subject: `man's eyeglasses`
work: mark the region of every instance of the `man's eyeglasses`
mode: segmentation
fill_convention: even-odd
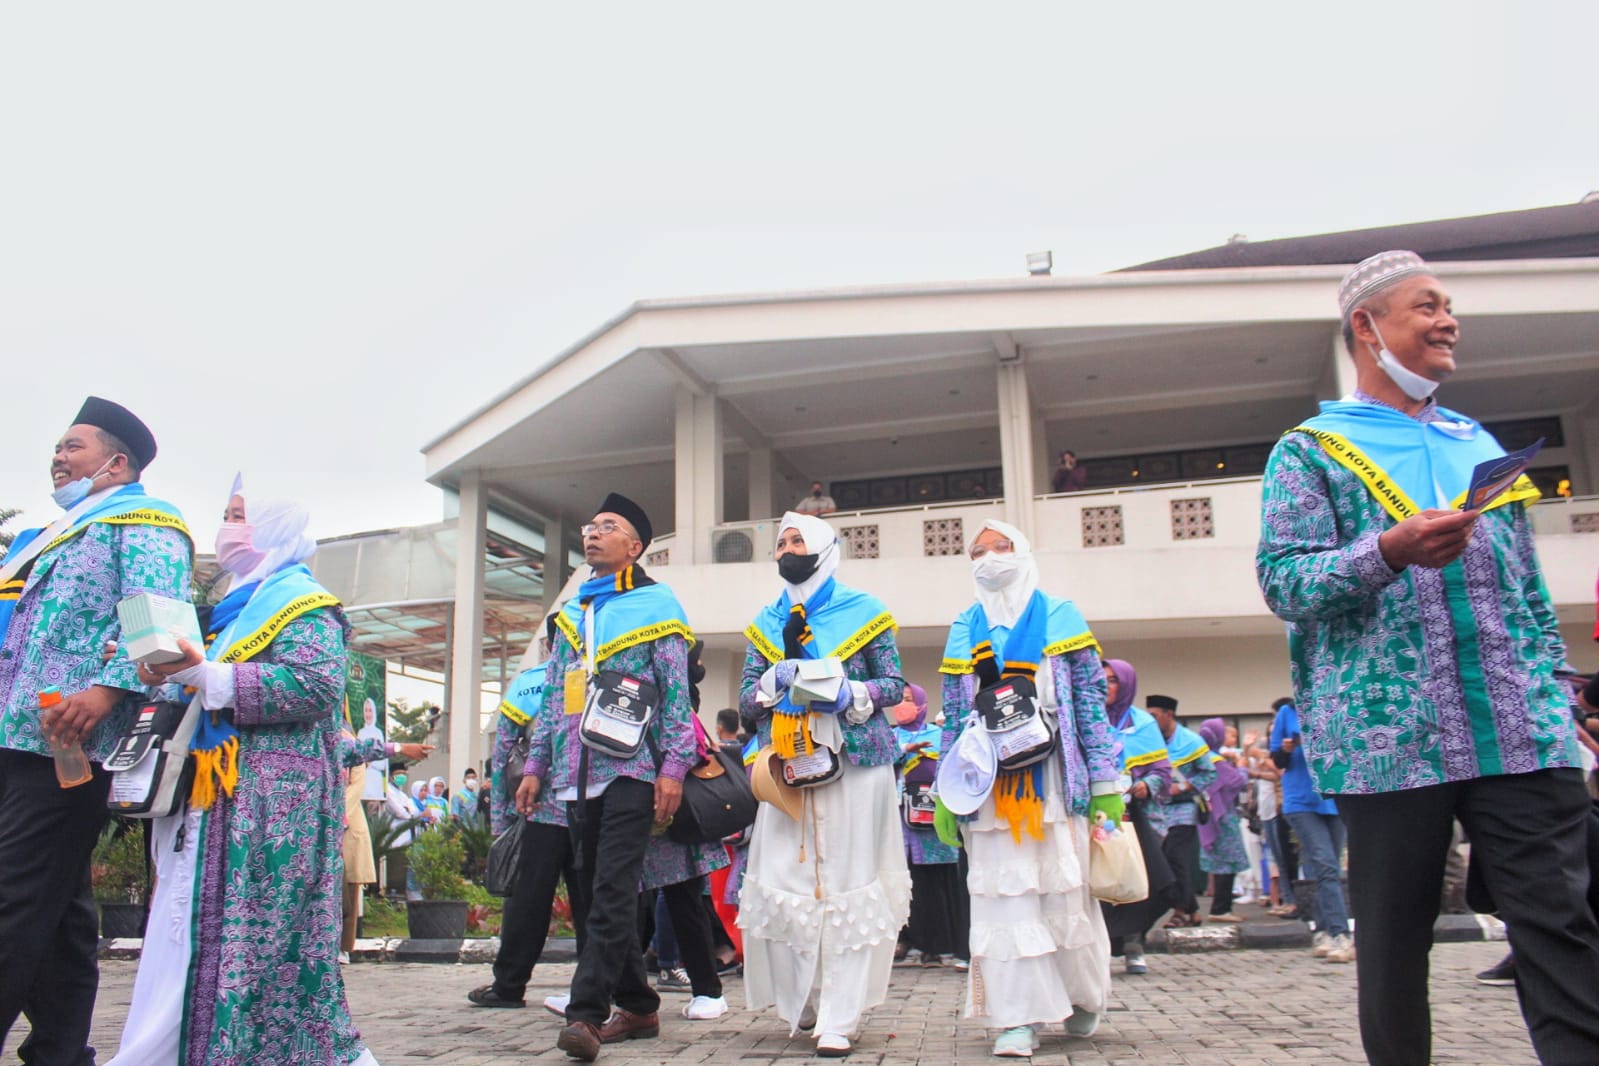
[[[607,536],[626,529],[623,524],[614,520],[609,519],[596,523],[589,523],[580,527],[580,534],[585,537],[596,534]]]
[[[1001,539],[985,544],[975,545],[970,552],[970,558],[974,560],[979,559],[991,552],[1000,553],[1011,553],[1014,549],[1014,545],[1010,540]]]

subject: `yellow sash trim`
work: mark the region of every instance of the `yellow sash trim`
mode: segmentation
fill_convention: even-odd
[[[1210,754],[1209,748],[1200,748],[1198,751],[1181,761],[1173,760],[1172,765],[1177,768],[1187,765],[1196,761],[1205,755]]]
[[[1101,650],[1101,646],[1090,631],[1045,646],[1043,653],[1044,657],[1062,655],[1087,648]]]
[[[1422,511],[1408,495],[1393,482],[1389,474],[1357,448],[1343,435],[1302,425],[1289,432],[1303,432],[1318,441],[1329,456],[1355,474],[1388,513],[1399,522]],[[1524,473],[1511,487],[1482,509],[1488,511],[1512,502],[1538,500],[1542,494]],[[1465,503],[1466,495],[1463,491],[1452,503],[1457,509]]]
[[[266,648],[289,622],[311,611],[327,607],[337,607],[341,601],[324,590],[304,595],[290,602],[256,631],[233,643],[217,662],[238,663],[248,660]]]
[[[755,624],[751,623],[744,632],[746,638],[770,663],[777,663],[784,659],[782,649],[775,646]]]
[[[500,702],[497,711],[519,727],[525,726],[531,720],[531,716],[507,700]]]
[[[1168,757],[1167,749],[1161,749],[1157,751],[1145,753],[1139,756],[1126,758],[1125,763],[1127,770],[1157,762]]]
[[[1481,510],[1487,511],[1512,502],[1523,501],[1535,502],[1543,497],[1541,492],[1526,474],[1521,474],[1511,486]],[[1462,492],[1452,503],[1456,509],[1462,508],[1466,501],[1466,493]]]
[[[1043,657],[1061,655],[1087,648],[1101,650],[1101,646],[1091,632],[1084,633],[1049,644],[1043,650]],[[970,659],[942,658],[939,673],[958,676],[973,673],[978,661],[992,656],[983,655]],[[1017,662],[1005,662],[1006,674],[1025,671],[1031,676],[1036,671],[1037,665]]]
[[[817,656],[823,658],[835,657],[845,661],[884,632],[897,630],[897,625],[890,612],[883,612],[830,652]],[[774,645],[755,624],[751,623],[744,632],[746,638],[769,662],[776,663],[785,659],[782,649]]]
[[[601,645],[593,654],[596,664],[630,647],[664,638],[670,635],[679,635],[691,644],[695,639],[691,628],[685,622],[675,619],[669,619],[624,633]],[[583,650],[582,638],[575,625],[564,613],[556,615],[556,625],[567,638],[572,648],[580,654]]]
[[[156,510],[135,510],[119,515],[87,522],[75,529],[69,530],[54,539],[39,552],[41,556],[85,531],[90,526],[97,523],[116,525],[130,525],[139,524],[174,529],[182,533],[192,544],[194,538],[182,519]]]

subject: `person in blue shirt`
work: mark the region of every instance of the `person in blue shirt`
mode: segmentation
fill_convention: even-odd
[[[1330,962],[1347,963],[1354,959],[1355,951],[1348,924],[1348,912],[1341,881],[1341,858],[1344,845],[1344,829],[1334,801],[1321,795],[1315,787],[1305,756],[1300,749],[1301,730],[1297,711],[1291,699],[1283,698],[1273,704],[1276,714],[1268,742],[1274,763],[1281,769],[1281,814],[1286,816],[1299,842],[1301,859],[1309,869],[1316,886],[1309,902],[1316,927],[1312,953]]]

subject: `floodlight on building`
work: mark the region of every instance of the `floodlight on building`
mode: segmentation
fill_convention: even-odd
[[[1052,252],[1047,250],[1042,252],[1029,253],[1025,256],[1028,273],[1033,276],[1049,276],[1052,272]]]

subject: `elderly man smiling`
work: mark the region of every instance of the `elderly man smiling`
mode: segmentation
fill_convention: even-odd
[[[1333,795],[1348,830],[1350,894],[1355,919],[1360,1024],[1366,1053],[1373,1064],[1429,1063],[1428,961],[1453,819],[1461,820],[1515,950],[1522,1007],[1536,1051],[1544,1063],[1599,1063],[1599,1022],[1590,997],[1599,984],[1599,927],[1588,907],[1584,822],[1589,813],[1566,694],[1553,674],[1566,655],[1536,556],[1525,506],[1538,494],[1524,478],[1479,510],[1460,510],[1475,465],[1505,453],[1476,421],[1438,406],[1431,393],[1454,372],[1459,329],[1445,285],[1415,253],[1394,250],[1368,258],[1348,273],[1338,292],[1345,339],[1356,369],[1357,391],[1282,437],[1267,466],[1257,575],[1268,604],[1289,626],[1290,656],[1305,755],[1319,791]]]

